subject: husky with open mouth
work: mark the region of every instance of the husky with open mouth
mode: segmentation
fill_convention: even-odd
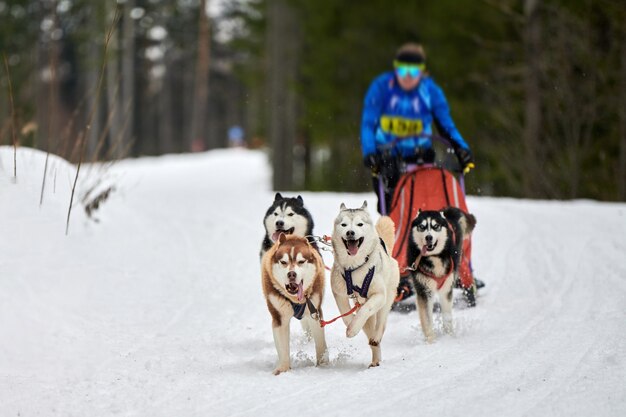
[[[375,226],[367,209],[367,201],[359,209],[348,209],[342,202],[339,215],[335,219],[332,241],[334,253],[334,262],[331,273],[331,286],[340,314],[346,314],[351,310],[350,299],[362,306],[353,314],[344,316],[343,320],[347,327],[346,334],[349,338],[356,336],[362,328],[367,337],[373,354],[370,367],[379,366],[381,359],[381,351],[380,344],[384,333],[388,315],[395,297],[399,279],[399,268],[397,262],[390,255],[394,242],[394,224],[390,217],[382,216]]]
[[[453,329],[452,318],[453,286],[455,280],[459,280],[458,273],[459,267],[462,256],[463,240],[469,237],[476,224],[476,220],[474,216],[454,207],[449,207],[439,211],[420,211],[411,224],[407,253],[407,261],[412,263],[410,270],[417,297],[417,307],[423,333],[429,343],[433,342],[435,337],[433,326],[433,306],[437,294],[440,302],[443,321],[444,331],[451,334]]]
[[[287,235],[280,233],[276,243],[266,252],[262,259],[262,285],[268,309],[272,319],[273,336],[278,355],[278,363],[273,373],[277,375],[290,369],[290,323],[292,316],[301,321],[303,328],[310,333],[315,343],[317,364],[328,364],[328,354],[324,330],[320,322],[322,318],[321,306],[323,297],[325,278],[323,261],[319,253],[305,238],[294,235]]]
[[[286,235],[293,234],[297,236],[306,237],[313,247],[317,248],[312,238],[314,225],[312,217],[309,211],[304,207],[304,203],[301,196],[290,198],[283,197],[280,193],[276,193],[274,201],[267,211],[264,218],[265,235],[262,244],[260,255],[262,257],[272,246],[278,240],[278,236],[282,233]]]

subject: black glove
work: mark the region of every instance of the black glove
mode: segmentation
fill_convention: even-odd
[[[370,154],[365,156],[363,161],[365,166],[375,172],[378,172],[380,165],[380,159],[379,155],[375,154]]]
[[[464,171],[468,171],[474,167],[474,161],[473,156],[470,150],[460,147],[455,150],[456,155],[458,159],[459,163]]]

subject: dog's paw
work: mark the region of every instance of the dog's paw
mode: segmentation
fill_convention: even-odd
[[[434,343],[436,339],[434,335],[428,335],[424,338],[426,339],[426,343],[431,344],[433,344]]]
[[[330,359],[328,359],[328,355],[324,355],[322,358],[317,361],[317,366],[328,366],[330,363]]]
[[[352,338],[356,336],[360,331],[362,326],[359,326],[355,325],[354,319],[346,329],[346,335],[348,338]]]
[[[373,362],[367,367],[370,368],[376,367],[380,366],[380,362],[378,361],[374,362]]]
[[[317,366],[324,366],[329,365],[330,361],[329,360],[329,356],[327,350],[321,357],[317,359]]]
[[[274,369],[273,374],[274,375],[278,375],[282,373],[286,372],[290,370],[290,366],[288,365],[286,366],[278,366]]]

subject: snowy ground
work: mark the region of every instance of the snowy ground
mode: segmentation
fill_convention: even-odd
[[[104,177],[117,188],[97,213],[100,223],[87,219],[80,206],[75,207],[67,237],[64,228],[74,167],[52,157],[42,207],[39,202],[45,154],[27,149],[19,150],[14,180],[12,148],[0,147],[0,416],[280,416],[290,414],[301,416],[622,416],[626,415],[626,204],[606,204],[589,201],[562,202],[470,197],[468,203],[479,222],[474,237],[474,268],[488,286],[474,309],[455,309],[455,336],[438,335],[437,342],[429,346],[423,339],[416,314],[392,313],[382,345],[383,362],[380,368],[367,369],[370,355],[365,336],[347,340],[342,322],[326,327],[332,365],[316,369],[312,343],[306,342],[297,322],[292,322],[292,372],[275,377],[271,373],[276,357],[268,313],[261,294],[258,255],[262,233],[262,216],[273,198],[267,161],[261,152],[236,150],[125,161],[107,169]],[[374,208],[373,194],[303,193],[304,200],[315,218],[317,234],[329,233],[340,203],[359,207],[365,197]],[[338,313],[328,285],[324,305],[327,318]],[[97,172],[84,170],[85,178],[98,178]]]

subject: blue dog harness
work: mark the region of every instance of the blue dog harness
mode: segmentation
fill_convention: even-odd
[[[301,304],[295,303],[290,300],[289,301],[291,304],[294,311],[294,316],[297,320],[301,320],[303,318],[305,311],[308,305],[311,316],[314,320],[318,320],[322,317],[311,301],[307,296],[305,299],[305,303]]]
[[[298,304],[291,301],[290,302],[294,311],[294,315],[292,316],[296,318],[296,319],[300,320],[304,317],[303,316],[306,309],[306,304]]]
[[[356,292],[363,298],[367,298],[368,290],[374,275],[375,270],[375,266],[372,266],[367,273],[364,279],[363,284],[361,288],[353,284],[352,279],[352,272],[360,268],[360,266],[353,269],[346,269],[344,274],[342,276],[346,282],[347,292],[349,296]],[[368,259],[366,258],[366,264]]]

